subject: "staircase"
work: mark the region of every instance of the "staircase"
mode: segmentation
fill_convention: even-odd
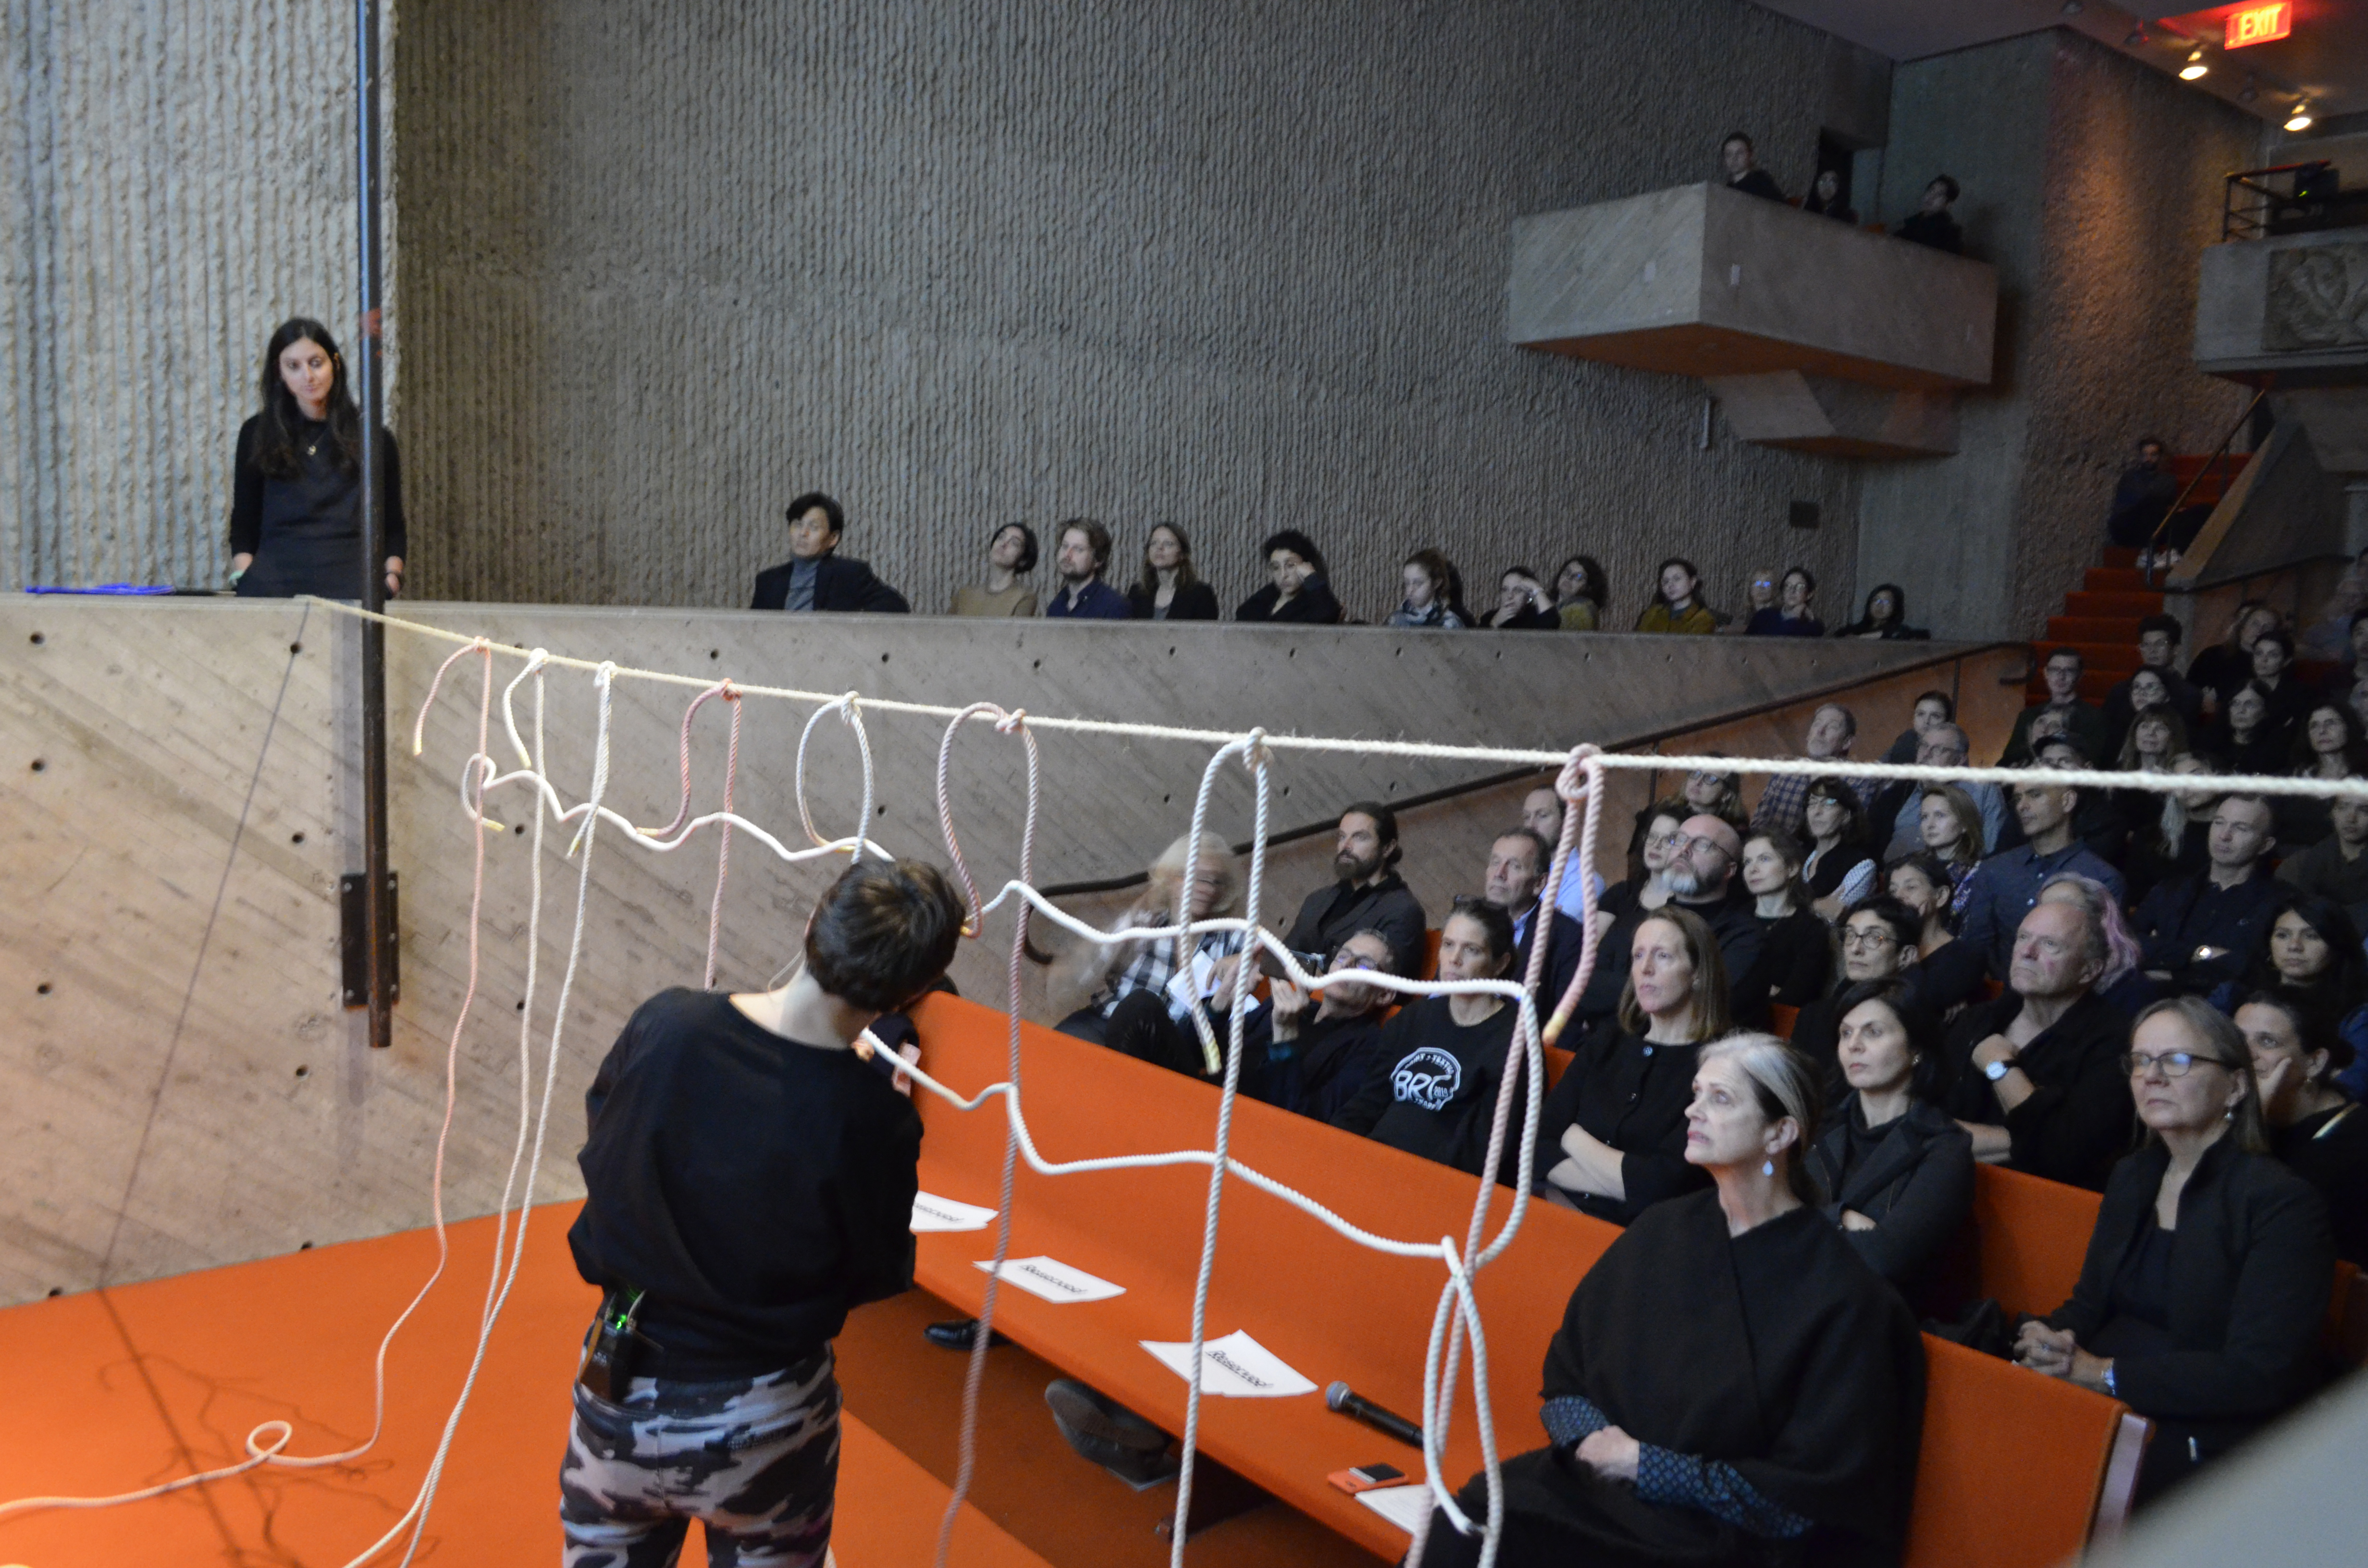
[[[2137,551],[2108,546],[2101,565],[2088,570],[2080,588],[2066,595],[2062,614],[2049,618],[2045,642],[2035,645],[2027,695],[2032,704],[2048,699],[2042,665],[2047,651],[2065,644],[2078,649],[2085,666],[2079,694],[2084,701],[2101,705],[2109,692],[2139,667],[2138,624],[2143,618],[2164,611],[2164,596],[2149,586],[2137,566]],[[2244,453],[2214,463],[2188,497],[2188,506],[2215,506],[2243,463]],[[2183,488],[2204,469],[2208,460],[2199,455],[2169,457],[2168,470]]]

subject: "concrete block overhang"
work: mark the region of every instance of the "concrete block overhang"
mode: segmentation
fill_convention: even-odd
[[[1738,437],[1748,441],[1833,456],[1886,458],[1952,455],[1957,449],[1956,398],[1954,392],[1894,390],[1785,370],[1755,375],[1703,378]]]
[[[1514,222],[1507,335],[1516,346],[1652,371],[1715,380],[1793,376],[1783,394],[1804,417],[1810,403],[1838,406],[1815,382],[1945,396],[1992,380],[1998,284],[1991,266],[1842,224],[1715,185],[1696,184]],[[1793,419],[1784,444],[1808,440],[1849,442],[1890,421],[1909,428],[1930,425],[1930,408],[1918,404],[1873,415],[1861,407],[1820,436]],[[1764,406],[1778,401],[1772,382],[1756,401]]]
[[[2368,385],[2368,226],[2246,240],[2232,240],[2206,248],[2200,257],[2194,351],[2198,368],[2206,373],[2283,389]]]

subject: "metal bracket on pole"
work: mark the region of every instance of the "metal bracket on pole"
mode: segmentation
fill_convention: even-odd
[[[360,603],[372,612],[384,609],[385,542],[381,506],[381,425],[383,417],[381,278],[380,16],[377,0],[356,0],[358,228],[359,320],[353,359],[360,423],[359,517],[361,540]],[[359,892],[361,992],[357,996],[353,943],[347,945],[347,997],[348,1005],[368,1006],[370,1045],[381,1049],[391,1045],[393,1007],[397,998],[394,889],[388,846],[384,626],[368,619],[361,626],[360,693],[365,866]]]

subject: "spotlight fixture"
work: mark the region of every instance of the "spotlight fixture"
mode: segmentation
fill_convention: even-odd
[[[2191,53],[2179,74],[2182,80],[2194,81],[2207,74],[2210,69],[2203,60],[2203,49],[2199,45]]]
[[[2298,100],[2289,117],[2283,126],[2287,132],[2299,132],[2306,130],[2315,122],[2307,100]]]

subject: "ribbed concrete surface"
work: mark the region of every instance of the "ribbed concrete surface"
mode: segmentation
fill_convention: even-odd
[[[1342,597],[1369,618],[1394,608],[1396,561],[1415,544],[1444,543],[1481,590],[1514,558],[1547,569],[1572,550],[1599,553],[1616,576],[1615,620],[1633,619],[1661,554],[1695,553],[1728,604],[1746,568],[1805,558],[1848,599],[1854,498],[1845,464],[1697,440],[1703,399],[1692,383],[1518,354],[1502,341],[1506,232],[1511,218],[1706,177],[1727,129],[1749,125],[1790,188],[1806,178],[1818,126],[1880,118],[1884,75],[1857,52],[1739,0],[1677,0],[1646,12],[1532,0],[1475,7],[1385,0],[1110,4],[665,6],[444,6],[406,15],[397,67],[410,383],[405,437],[417,589],[427,597],[632,604],[745,605],[752,573],[784,555],[781,505],[808,485],[841,495],[852,517],[847,545],[932,610],[972,574],[994,523],[1093,513],[1115,524],[1130,575],[1150,521],[1181,520],[1228,608],[1259,584],[1254,543],[1274,527],[1303,526],[1332,550]],[[1784,526],[1792,499],[1820,502],[1827,527],[1797,535]]]
[[[132,580],[213,585],[228,568],[225,532],[235,430],[257,403],[255,383],[268,335],[279,320],[301,312],[348,334],[355,313],[352,8],[282,0],[199,5],[157,0],[0,0],[0,586]]]

